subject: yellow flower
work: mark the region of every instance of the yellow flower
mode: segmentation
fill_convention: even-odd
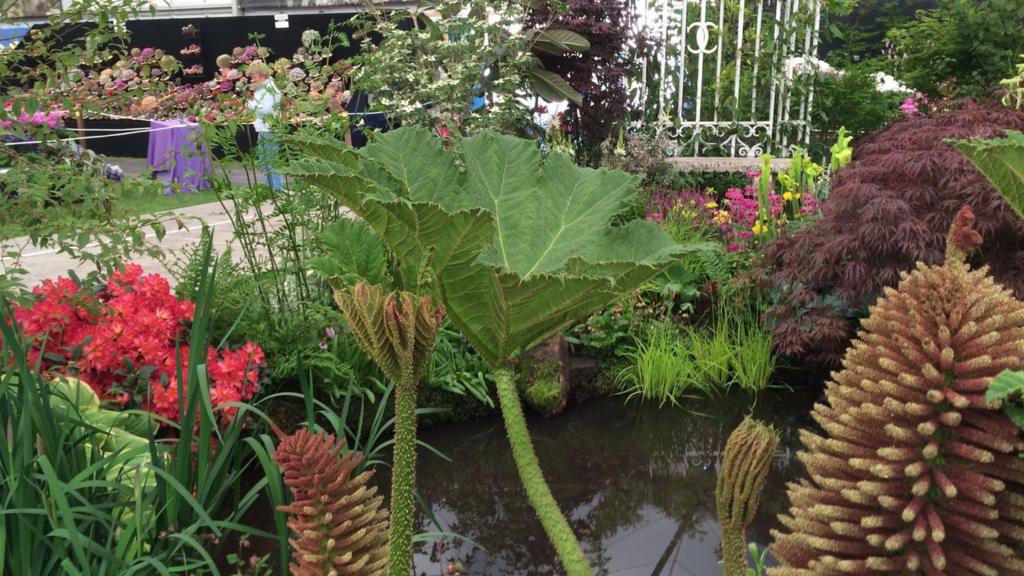
[[[792,193],[787,191],[783,193],[783,200],[787,202],[792,201],[793,199],[793,195]]]
[[[752,229],[752,231],[754,235],[758,235],[762,233],[765,229],[762,226],[760,220],[756,221]]]
[[[721,225],[729,223],[731,221],[731,217],[729,212],[725,210],[719,210],[712,219],[715,224]]]
[[[796,196],[796,197],[798,200],[802,198],[802,193],[798,193]]]
[[[717,202],[713,201],[708,201],[710,202],[705,203],[705,208],[712,209],[716,209],[718,206]]]

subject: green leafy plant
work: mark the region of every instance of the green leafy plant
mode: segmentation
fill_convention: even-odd
[[[851,162],[853,150],[849,143],[853,140],[853,136],[848,135],[845,126],[841,126],[838,132],[836,142],[830,149],[830,173],[834,173]]]
[[[470,134],[486,129],[521,130],[531,124],[531,114],[524,103],[526,97],[535,95],[550,101],[582,101],[582,97],[562,76],[545,68],[537,55],[574,54],[589,50],[588,39],[570,30],[551,26],[550,20],[532,27],[527,24],[527,5],[519,2],[494,3],[481,0],[443,0],[405,10],[392,10],[373,5],[359,18],[357,36],[379,35],[380,42],[364,42],[351,76],[355,88],[365,90],[375,96],[375,107],[388,112],[388,121],[431,128],[442,127],[458,134]],[[470,108],[475,99],[485,98],[487,103],[478,109]],[[518,26],[523,32],[512,34],[508,31]]]
[[[553,154],[543,160],[533,142],[486,132],[457,142],[449,149],[423,129],[405,128],[379,136],[376,142],[358,152],[326,140],[293,139],[292,143],[308,158],[292,165],[292,175],[333,195],[377,231],[399,262],[398,282],[407,287],[425,286],[437,295],[451,319],[491,367],[512,450],[527,494],[569,575],[590,574],[588,562],[546,485],[530,440],[515,382],[514,359],[535,345],[650,279],[689,248],[677,245],[652,223],[634,222],[613,226],[614,218],[630,204],[637,180],[625,173],[576,167],[565,155]]]
[[[767,567],[767,560],[769,552],[769,546],[759,550],[757,543],[752,542],[747,545],[747,550],[749,565],[746,572],[746,576],[762,576],[766,573]]]
[[[320,256],[302,257],[296,265],[302,267],[309,291],[302,294],[291,273],[269,263],[267,258],[257,257],[253,262],[243,256],[241,263],[235,261],[235,251],[229,248],[219,255],[214,299],[210,312],[210,333],[214,339],[227,342],[248,341],[259,342],[266,354],[268,367],[264,392],[297,387],[302,370],[309,371],[318,383],[316,394],[336,401],[349,390],[373,398],[382,391],[380,373],[351,337],[343,317],[329,298],[328,279],[309,272],[324,258]],[[198,278],[203,270],[203,252],[212,247],[212,236],[205,230],[200,241],[182,250],[170,269],[179,280],[175,290],[179,297],[194,299]],[[367,269],[340,264],[320,270],[326,276],[336,275],[335,282],[351,281]],[[301,254],[324,254],[330,251],[313,238],[309,238]],[[372,255],[343,252],[363,262],[373,262]],[[256,249],[281,254],[261,240],[254,243],[265,247]],[[261,233],[251,229],[241,234],[253,234],[249,239]],[[338,251],[339,263],[349,262]],[[370,246],[359,244],[360,249],[371,250]],[[329,236],[335,241],[341,242],[340,237]]]
[[[1024,398],[1024,372],[1007,370],[1003,372],[993,380],[985,394],[985,399],[989,404],[1002,405],[1004,413],[1020,428],[1024,431],[1024,406],[1021,406],[1021,402]]]
[[[842,77],[823,76],[818,79],[815,94],[815,105],[812,115],[816,132],[826,135],[835,134],[843,127],[853,137],[862,137],[878,130],[901,117],[900,105],[911,93],[900,91],[879,91],[876,73],[892,74],[891,60],[879,58],[873,58],[845,67]],[[828,144],[826,139],[813,150],[822,151]]]
[[[685,256],[683,263],[670,266],[664,272],[647,283],[643,289],[635,291],[617,302],[598,311],[582,322],[572,327],[564,338],[580,353],[613,362],[629,355],[637,334],[641,334],[651,326],[664,321],[680,321],[692,308],[692,303],[700,293],[697,287],[698,278],[686,270],[683,264],[696,257],[699,253]]]
[[[754,226],[754,234],[768,241],[776,237],[779,231],[779,226],[772,209],[771,198],[774,180],[774,173],[772,167],[773,156],[769,154],[763,154],[760,158],[760,169],[757,181],[757,221]]]
[[[149,472],[140,477],[135,473],[140,469],[145,470],[151,464],[148,439],[156,432],[155,423],[143,412],[109,410],[102,407],[100,398],[88,384],[75,378],[62,377],[49,381],[49,402],[56,413],[72,421],[78,419],[95,432],[94,437],[83,445],[88,449],[96,448],[100,456],[115,456],[124,463],[119,467],[111,466],[106,477],[110,480],[137,481],[144,489],[153,485],[153,477]]]
[[[648,335],[639,339],[626,357],[628,365],[621,369],[616,377],[616,382],[622,387],[628,399],[657,399],[662,406],[667,403],[676,404],[687,391],[704,386],[706,381],[687,350],[679,344],[678,332],[665,325],[660,325],[649,331]]]
[[[695,326],[686,326],[682,336],[677,343],[683,351],[682,357],[693,363],[702,387],[707,390],[723,389],[733,380],[730,375],[734,353],[729,324],[723,319],[715,322],[711,329],[705,330]]]
[[[729,364],[733,383],[748,392],[758,392],[768,388],[777,365],[777,357],[774,350],[771,332],[762,322],[760,313],[764,308],[754,305],[753,307],[736,310],[728,325],[727,329],[731,336],[731,347],[732,353]]]
[[[6,297],[20,295],[20,278],[27,273],[21,262],[22,254],[46,248],[67,254],[100,273],[108,273],[136,254],[161,255],[160,247],[146,237],[149,230],[160,241],[166,232],[163,222],[167,215],[139,214],[130,207],[140,198],[156,194],[160,184],[147,178],[122,177],[120,170],[106,166],[104,159],[70,141],[73,134],[62,126],[83,110],[80,101],[67,95],[68,86],[82,81],[84,68],[96,66],[115,57],[126,56],[128,36],[125,23],[153,8],[152,3],[129,0],[76,0],[67,4],[28,34],[0,51],[0,98],[5,104],[0,109],[0,237],[5,252],[0,260],[0,292]],[[9,25],[24,3],[6,1],[0,9],[0,25]],[[19,121],[39,113],[53,118],[53,125]],[[137,91],[125,90],[125,96],[138,95]]]
[[[804,200],[813,198],[817,182],[824,172],[821,166],[813,161],[810,157],[802,148],[794,146],[788,169],[778,175],[778,180],[781,185],[781,195],[784,201],[785,216],[795,221],[800,218]]]
[[[757,305],[748,309],[738,309],[720,302],[715,308],[712,319],[705,325],[691,325],[683,327],[680,331],[669,325],[661,324],[640,337],[626,355],[627,365],[620,370],[616,379],[629,398],[656,399],[663,403],[678,403],[678,399],[688,391],[695,390],[707,393],[722,391],[733,385],[747,392],[759,392],[769,385],[776,366],[776,357],[773,351],[770,332],[760,325]]]
[[[320,237],[325,255],[310,259],[308,264],[310,269],[320,274],[335,285],[352,286],[362,280],[375,285],[390,285],[387,269],[387,254],[385,246],[377,234],[363,222],[351,219],[339,219],[325,227]]]
[[[917,89],[932,95],[944,93],[959,96],[980,96],[1012,72],[1016,56],[1024,50],[1024,41],[1019,33],[1019,24],[1024,18],[1024,7],[1016,0],[938,0],[934,8],[917,11],[915,19],[890,31],[888,37],[904,55],[900,65],[900,76]]]
[[[1008,107],[1013,107],[1019,110],[1024,108],[1024,54],[1020,54],[1021,61],[1016,68],[1016,76],[1011,76],[999,82],[1006,92],[1002,100],[1003,104]]]
[[[469,396],[485,406],[493,408],[493,400],[489,392],[493,381],[486,363],[468,344],[457,330],[447,321],[439,328],[431,361],[424,377],[425,387],[433,387],[458,396]]]

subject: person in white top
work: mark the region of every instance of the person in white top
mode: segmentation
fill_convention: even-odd
[[[268,183],[273,190],[281,190],[283,186],[283,177],[274,171],[274,164],[278,151],[278,143],[272,128],[273,120],[278,116],[281,102],[281,93],[270,76],[271,72],[269,66],[262,62],[258,61],[249,65],[247,73],[250,78],[253,89],[253,94],[251,99],[247,101],[246,107],[254,113],[254,128],[257,134],[258,156],[260,167],[266,175]]]

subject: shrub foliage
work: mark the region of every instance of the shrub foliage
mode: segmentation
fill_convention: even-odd
[[[916,261],[937,265],[943,258],[944,235],[959,207],[970,204],[977,215],[985,247],[977,260],[990,266],[994,276],[1021,296],[1024,292],[1024,225],[983,176],[947,140],[999,136],[1006,130],[1024,128],[1024,114],[1003,107],[963,101],[930,115],[904,119],[856,143],[854,161],[834,176],[829,210],[818,222],[778,239],[767,247],[767,263],[773,268],[772,281],[778,301],[768,314],[776,323],[774,336],[777,348],[784,354],[835,365],[854,330],[854,321],[876,299],[884,287],[895,285],[902,271],[912,268]]]

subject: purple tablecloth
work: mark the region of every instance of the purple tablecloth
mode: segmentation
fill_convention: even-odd
[[[210,187],[208,179],[212,171],[209,155],[204,145],[199,141],[201,127],[197,124],[177,119],[161,121],[151,121],[151,127],[157,129],[149,133],[147,164],[154,170],[154,177],[161,176],[170,183],[164,194],[172,194],[177,190],[187,193]]]

